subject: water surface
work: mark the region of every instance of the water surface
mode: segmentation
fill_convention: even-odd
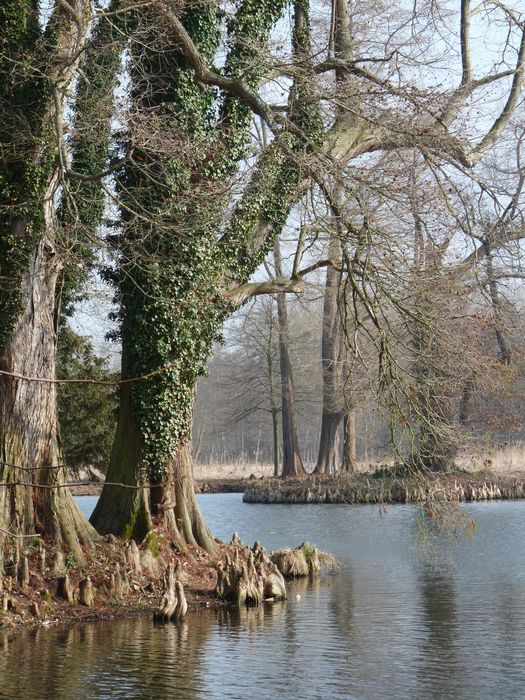
[[[496,502],[464,506],[468,517],[475,517],[479,526],[473,538],[456,547],[439,546],[430,558],[421,544],[421,531],[414,506],[392,506],[382,517],[377,506],[243,504],[240,494],[199,495],[199,503],[215,535],[228,540],[235,528],[249,544],[257,538],[269,549],[308,540],[335,554],[343,564],[339,575],[293,585],[288,601],[252,609],[191,612],[183,623],[157,626],[147,617],[48,628],[0,636],[0,698],[259,698],[263,699],[332,698],[351,700],[430,699],[507,700],[525,698],[525,543],[522,531],[525,513],[525,502]],[[87,513],[93,508],[96,498],[85,497],[78,500]]]

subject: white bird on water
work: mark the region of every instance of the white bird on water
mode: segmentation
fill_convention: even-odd
[[[301,598],[300,593],[299,595],[298,592],[295,596],[295,598],[298,602]]]

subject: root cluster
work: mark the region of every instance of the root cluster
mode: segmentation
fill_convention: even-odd
[[[277,567],[271,560],[268,554],[257,541],[251,549],[242,542],[235,532],[230,543],[235,549],[232,558],[228,552],[224,560],[217,564],[217,579],[216,594],[223,599],[241,605],[259,605],[265,600],[282,599],[286,597],[286,590],[284,578]]]
[[[177,566],[170,562],[164,576],[164,587],[159,607],[155,614],[155,619],[167,621],[170,620],[180,620],[186,615],[188,608],[183,586],[180,577],[180,561],[177,561]]]

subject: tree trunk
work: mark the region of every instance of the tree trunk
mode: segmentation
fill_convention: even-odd
[[[279,336],[281,387],[282,439],[283,465],[281,476],[286,477],[296,477],[306,473],[300,453],[297,431],[297,423],[295,405],[295,395],[293,371],[290,355],[289,342],[289,330],[286,295],[282,293],[277,295]],[[282,271],[279,242],[277,240],[274,247],[275,266],[277,275],[282,277]]]
[[[411,460],[416,468],[437,472],[445,472],[450,470],[458,450],[457,439],[450,402],[447,396],[447,388],[439,362],[442,350],[439,344],[439,327],[436,320],[434,301],[430,299],[428,293],[424,293],[419,297],[418,308],[424,319],[421,323],[416,322],[413,335],[416,354],[415,366],[416,386],[416,403],[415,412],[418,425],[418,434],[414,452]]]
[[[279,411],[277,390],[275,385],[276,380],[274,368],[273,349],[274,341],[274,316],[272,308],[272,303],[268,307],[268,315],[269,327],[268,340],[266,348],[266,359],[270,400],[272,423],[273,447],[274,477],[279,476],[280,465],[279,424]]]
[[[87,33],[92,8],[89,0],[72,0],[66,5],[53,2],[45,31],[40,27],[38,3],[4,0],[0,15],[2,50],[0,54],[0,223],[0,369],[8,373],[0,376],[0,482],[14,485],[0,488],[0,528],[16,535],[37,533],[58,544],[68,546],[79,563],[83,562],[81,544],[90,545],[95,533],[79,512],[68,490],[62,487],[65,475],[58,433],[56,387],[52,382],[23,380],[9,375],[15,374],[54,380],[59,303],[57,296],[62,269],[55,247],[57,241],[55,208],[59,183],[60,126],[64,119],[65,99],[74,77]],[[5,532],[0,532],[0,550],[10,545]]]
[[[476,375],[474,374],[467,378],[463,385],[459,408],[459,423],[463,428],[467,428],[470,422],[471,416],[471,407],[473,391],[474,391],[476,383]]]
[[[341,420],[341,413],[333,413],[323,410],[321,425],[321,431],[317,462],[314,473],[333,474],[337,473],[339,461],[338,437]]]
[[[277,477],[279,476],[280,464],[280,460],[279,431],[279,421],[278,410],[276,407],[272,407],[272,422],[273,444],[273,452],[274,472],[274,476]]]
[[[490,295],[493,312],[494,326],[496,337],[500,351],[500,358],[502,363],[508,365],[512,364],[512,347],[507,332],[504,321],[504,310],[498,282],[494,271],[492,250],[489,239],[486,239],[483,243],[486,253],[486,268]]]
[[[344,415],[343,428],[344,432],[342,470],[351,473],[355,473],[357,469],[356,435],[356,413],[355,408],[350,407]]]
[[[26,381],[6,375],[0,375],[0,481],[21,483],[8,488],[0,488],[0,527],[21,534],[38,533],[55,542],[67,545],[79,563],[84,562],[80,544],[90,545],[96,534],[78,510],[68,489],[61,486],[66,478],[58,433],[56,385],[51,382]],[[57,284],[62,267],[55,254],[52,203],[50,196],[45,206],[46,235],[41,238],[29,269],[23,277],[18,301],[20,312],[13,328],[4,344],[0,358],[0,368],[5,372],[53,380],[55,376],[58,307],[57,296]],[[25,222],[17,221],[12,226],[23,227]]]
[[[131,539],[142,540],[155,525],[165,530],[176,545],[182,548],[186,545],[199,545],[211,553],[215,550],[214,540],[199,511],[195,497],[189,443],[180,447],[171,464],[160,470],[164,475],[163,481],[147,479],[142,461],[142,445],[140,423],[132,408],[131,384],[121,386],[121,395],[118,425],[110,463],[102,493],[90,521],[98,531],[104,534],[110,533]]]
[[[297,429],[297,422],[295,406],[295,395],[293,373],[289,348],[289,334],[287,310],[287,306],[285,294],[279,294],[277,299],[279,326],[280,362],[282,401],[282,444],[283,458],[282,477],[301,476],[306,473],[300,453]]]
[[[343,387],[343,365],[348,372],[341,304],[341,272],[334,267],[327,267],[324,295],[321,356],[323,387],[323,401],[320,440],[317,461],[314,473],[335,474],[339,466],[339,430],[343,415],[344,399],[341,394]],[[332,5],[333,49],[336,58],[346,61],[351,61],[353,57],[350,14],[348,0],[335,0]],[[341,257],[340,247],[345,234],[339,217],[334,210],[334,232],[330,236],[328,244],[328,257],[334,261]],[[337,70],[335,75],[338,93],[345,94],[345,100],[352,99],[354,77],[346,70]],[[348,110],[337,109],[336,120],[341,123],[348,118]],[[333,200],[341,207],[341,190],[336,186],[332,193]]]
[[[339,294],[340,272],[332,267],[327,267],[324,296],[321,356],[323,387],[323,400],[320,441],[317,461],[314,473],[324,473],[333,474],[337,469],[338,459],[337,438],[342,416],[342,410],[339,397],[340,364],[339,359],[341,344],[342,328],[338,298]],[[329,244],[329,257],[334,259],[338,256],[339,241],[333,237]]]

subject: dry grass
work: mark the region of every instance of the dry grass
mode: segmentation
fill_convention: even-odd
[[[271,559],[285,578],[292,578],[318,574],[322,571],[336,571],[338,568],[338,563],[334,556],[329,553],[320,551],[313,545],[305,541],[302,545],[293,549],[287,548],[275,551],[271,555]]]
[[[492,471],[499,473],[508,474],[525,471],[525,443],[494,447],[476,447],[462,455],[457,461],[457,467],[471,472],[483,470]],[[253,476],[257,478],[273,476],[273,464],[240,461],[229,463],[194,464],[194,475],[196,479],[203,480],[228,479],[247,479]],[[393,460],[384,459],[379,462],[359,462],[357,466],[358,473],[364,474],[373,472],[380,467],[393,465]],[[306,465],[308,471],[312,471],[314,465]]]
[[[309,566],[304,553],[301,549],[295,549],[285,548],[272,553],[271,559],[285,578],[296,577],[301,577],[308,576],[309,572]]]
[[[193,468],[194,478],[201,480],[226,479],[246,479],[253,475],[257,478],[273,476],[273,464],[245,462],[235,462],[231,463],[205,463],[207,464],[196,463]]]
[[[508,474],[525,471],[525,443],[517,443],[519,444],[495,447],[477,448],[473,449],[471,453],[462,456],[457,462],[459,467],[469,471],[476,471],[485,470]]]

